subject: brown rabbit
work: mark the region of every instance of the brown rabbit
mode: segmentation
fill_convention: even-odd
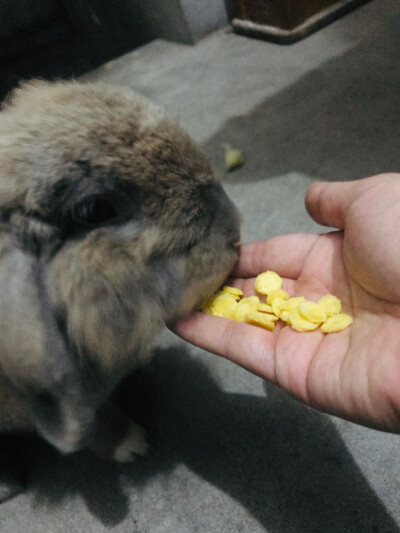
[[[14,91],[0,114],[0,430],[34,429],[63,452],[70,452],[89,445],[103,456],[121,461],[131,460],[134,453],[145,454],[146,442],[143,430],[123,414],[107,399],[120,380],[149,357],[151,343],[163,325],[193,310],[224,281],[236,259],[235,244],[239,239],[239,221],[237,211],[215,178],[202,152],[180,129],[169,121],[159,107],[129,89],[99,84],[33,81]]]

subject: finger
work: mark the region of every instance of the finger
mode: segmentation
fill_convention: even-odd
[[[266,270],[275,270],[280,276],[291,279],[297,279],[307,256],[319,238],[319,235],[309,234],[289,234],[287,235],[279,236],[263,241],[258,241],[242,245],[239,249],[239,255],[237,263],[233,271],[232,275],[236,277],[245,278],[254,277]]]
[[[360,181],[352,181],[348,182],[317,182],[313,184],[308,188],[305,199],[305,205],[307,210],[310,215],[317,223],[328,226],[340,229],[344,229],[346,215],[348,208],[354,199],[357,191],[360,185]]]
[[[173,325],[173,331],[182,338],[195,345],[217,355],[225,357],[260,377],[275,381],[275,364],[274,360],[275,346],[275,336],[272,332],[243,323],[233,321],[200,313],[196,313],[180,321]]]

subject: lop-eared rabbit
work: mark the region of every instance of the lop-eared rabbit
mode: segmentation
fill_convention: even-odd
[[[238,212],[222,189],[202,152],[181,129],[172,123],[158,106],[128,89],[94,83],[32,81],[12,92],[0,112],[0,432],[34,430],[64,453],[90,447],[102,456],[119,461],[130,461],[134,455],[146,453],[146,439],[142,429],[118,410],[108,399],[120,380],[149,357],[151,343],[162,326],[198,307],[207,295],[217,289],[232,269],[236,258],[235,244],[239,238]]]

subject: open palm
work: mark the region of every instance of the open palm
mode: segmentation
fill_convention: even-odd
[[[279,323],[273,333],[247,324],[199,313],[175,324],[174,331],[187,340],[212,352],[228,358],[258,375],[274,382],[302,401],[318,409],[367,425],[386,430],[400,431],[400,233],[400,175],[392,174],[378,176],[353,182],[314,184],[307,193],[306,205],[311,215],[317,222],[339,228],[339,231],[320,235],[292,234],[240,246],[238,262],[231,283],[243,289],[246,296],[254,293],[254,279],[259,273],[268,269],[277,271],[284,278],[283,287],[292,296],[301,295],[315,302],[326,293],[336,294],[342,301],[343,310],[354,318],[354,322],[349,328],[337,333],[325,335],[318,330],[304,333]]]

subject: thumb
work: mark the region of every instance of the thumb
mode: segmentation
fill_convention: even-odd
[[[320,224],[333,227],[340,229],[344,229],[346,214],[349,207],[356,195],[357,181],[352,181],[348,182],[317,182],[313,184],[308,188],[305,199],[305,205],[308,212],[315,221]]]

